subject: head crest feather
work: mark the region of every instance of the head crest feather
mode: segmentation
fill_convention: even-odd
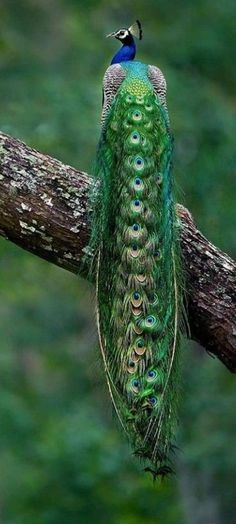
[[[129,28],[129,32],[135,37],[140,40],[142,39],[142,28],[141,24],[139,20],[135,20],[137,21],[130,27]]]

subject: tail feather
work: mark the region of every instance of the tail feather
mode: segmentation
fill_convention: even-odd
[[[176,419],[176,404],[178,376],[178,356],[181,308],[182,308],[180,259],[173,198],[171,169],[172,141],[169,131],[169,119],[166,111],[150,84],[143,95],[131,94],[124,82],[117,94],[105,122],[97,156],[97,175],[101,185],[96,191],[91,246],[96,249],[98,263],[97,276],[97,318],[100,345],[110,394],[121,424],[129,436],[135,453],[147,461],[147,468],[160,476],[169,473],[171,468],[170,457]]]

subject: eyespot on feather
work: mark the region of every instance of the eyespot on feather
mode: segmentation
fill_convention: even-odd
[[[136,145],[140,143],[140,135],[137,131],[133,131],[131,134],[129,139],[130,143],[131,143]]]
[[[158,319],[153,315],[149,315],[146,317],[141,322],[141,327],[147,332],[155,332],[157,329],[159,325]]]
[[[153,395],[147,398],[147,399],[151,406],[152,408],[153,406],[153,408],[157,406],[157,403],[158,401],[156,396]]]
[[[133,238],[138,238],[140,236],[141,232],[141,230],[140,225],[135,223],[135,224],[132,225],[129,229],[130,237]]]
[[[147,370],[146,376],[147,382],[154,382],[156,380],[157,376],[157,371],[153,369],[148,371]]]
[[[149,297],[149,304],[151,304],[153,306],[157,306],[159,301],[158,298],[158,296],[155,292],[153,295]]]
[[[148,103],[146,103],[145,107],[146,111],[151,112],[153,111],[154,106],[152,104]]]
[[[134,374],[136,372],[137,368],[137,364],[135,362],[131,361],[130,361],[128,365],[127,370],[129,374]]]
[[[156,317],[155,319],[154,315],[148,315],[150,316],[146,317],[145,321],[146,325],[153,325],[156,321]]]
[[[155,249],[157,250],[154,250],[153,255],[157,260],[161,259],[161,251],[159,249]]]
[[[140,105],[143,105],[144,103],[144,97],[142,95],[138,96],[140,95],[136,96],[136,103]]]
[[[141,356],[145,353],[147,348],[146,348],[145,344],[144,339],[141,338],[137,340],[135,344],[134,350],[137,355]]]
[[[125,99],[125,101],[129,104],[130,104],[134,101],[134,97],[131,95],[127,95]]]
[[[137,379],[135,378],[131,380],[131,388],[134,393],[138,393],[140,389],[140,381]]]
[[[137,109],[133,111],[132,116],[133,121],[138,122],[140,122],[142,120],[143,116],[142,112],[138,109]]]
[[[131,302],[134,307],[135,308],[139,308],[141,305],[143,301],[143,299],[140,293],[138,292],[134,292],[131,298]]]
[[[139,199],[135,199],[135,200],[131,202],[131,210],[135,213],[139,214],[142,210],[143,209],[143,205],[141,201]]]
[[[145,166],[145,160],[140,156],[136,156],[133,160],[133,166],[136,171],[143,171],[143,170]]]
[[[144,185],[143,181],[140,177],[136,177],[132,182],[132,186],[131,186],[135,191],[139,192],[143,191],[144,187]]]

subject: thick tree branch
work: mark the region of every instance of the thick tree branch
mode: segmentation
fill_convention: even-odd
[[[27,250],[76,274],[80,271],[80,263],[89,238],[89,232],[87,216],[87,199],[91,181],[89,176],[50,157],[37,152],[21,142],[6,135],[0,133],[0,234]],[[181,220],[181,243],[187,278],[187,293],[189,322],[192,338],[202,344],[206,350],[217,356],[231,371],[236,372],[236,331],[235,298],[235,263],[226,255],[212,245],[196,228],[188,211],[183,206],[178,206],[178,213]]]

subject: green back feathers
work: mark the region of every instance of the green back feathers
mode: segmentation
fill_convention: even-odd
[[[169,457],[176,418],[177,353],[179,342],[179,288],[177,271],[179,267],[178,242],[176,236],[171,171],[172,141],[169,131],[168,115],[148,78],[146,66],[134,62],[123,65],[126,75],[107,113],[97,154],[97,175],[100,183],[95,192],[92,238],[91,245],[96,247],[98,264],[97,271],[97,306],[100,343],[109,388],[118,416],[130,439],[136,454],[147,460],[147,465],[156,475],[168,473],[170,469]]]

